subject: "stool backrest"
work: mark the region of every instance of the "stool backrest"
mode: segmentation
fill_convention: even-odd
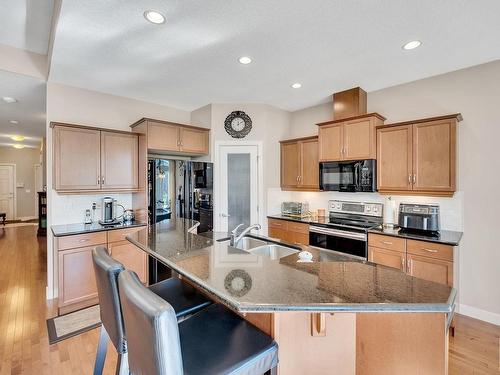
[[[98,246],[92,251],[92,255],[97,286],[99,299],[101,321],[103,325],[118,353],[122,354],[127,352],[127,345],[118,290],[118,275],[125,269],[123,265],[111,257],[108,253],[106,247],[102,246]]]
[[[126,270],[119,275],[118,280],[120,297],[128,343],[128,355],[129,367],[132,374],[183,375],[183,367],[178,325],[175,311],[170,304],[145,287],[134,272]]]

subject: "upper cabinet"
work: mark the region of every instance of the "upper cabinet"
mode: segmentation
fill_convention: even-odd
[[[378,192],[392,194],[398,193],[407,194],[420,194],[446,196],[452,196],[456,188],[456,126],[461,117],[458,113],[454,115],[418,120],[380,127],[377,131],[377,172]]]
[[[109,131],[96,128],[83,127],[66,124],[53,123],[53,185],[55,190],[61,193],[76,193],[102,191],[135,191],[138,187],[138,138],[136,134],[127,132]]]
[[[143,118],[131,126],[135,129],[139,129],[147,135],[147,149],[158,153],[162,153],[192,155],[205,155],[209,153],[209,136],[210,130],[203,128],[157,120]]]
[[[377,113],[371,113],[354,117],[326,122],[318,124],[319,128],[319,161],[363,160],[376,158],[376,127],[382,125],[385,118]]]
[[[319,190],[319,170],[318,147],[318,136],[281,141],[281,188],[284,190]]]

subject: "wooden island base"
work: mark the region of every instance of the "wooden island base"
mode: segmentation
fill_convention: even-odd
[[[275,338],[279,346],[279,374],[284,375],[304,374],[369,375],[397,375],[448,374],[448,333],[446,327],[446,313],[320,313],[284,312],[282,313],[248,313],[243,317]]]

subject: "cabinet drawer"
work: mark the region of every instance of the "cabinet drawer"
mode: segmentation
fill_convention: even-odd
[[[93,246],[101,244],[106,244],[106,232],[96,232],[98,233],[93,233],[60,237],[58,237],[58,250],[62,250],[82,247]]]
[[[309,234],[309,224],[300,223],[292,222],[288,222],[288,230],[294,232],[304,234]]]
[[[426,256],[428,257],[450,261],[453,261],[453,247],[449,245],[445,245],[441,244],[422,241],[414,240],[407,240],[407,245],[408,253],[416,255]]]
[[[380,248],[396,251],[405,252],[405,246],[406,239],[400,238],[375,234],[370,233],[368,237],[368,242],[369,246],[374,246]]]
[[[107,232],[108,243],[123,241],[127,239],[125,237],[140,230],[146,228],[144,227],[131,227],[133,228],[119,229],[115,230],[111,230]]]
[[[388,250],[370,246],[368,248],[368,260],[371,262],[398,269],[405,272],[406,263],[406,254],[399,251]]]
[[[284,220],[274,219],[268,219],[268,227],[270,228],[274,228],[279,229],[288,230],[288,222]]]

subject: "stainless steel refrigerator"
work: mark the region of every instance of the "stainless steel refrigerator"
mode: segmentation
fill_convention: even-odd
[[[153,224],[176,217],[195,220],[200,222],[198,229],[199,233],[213,230],[213,164],[209,163],[169,159],[150,159],[148,164],[149,210],[149,222]]]

